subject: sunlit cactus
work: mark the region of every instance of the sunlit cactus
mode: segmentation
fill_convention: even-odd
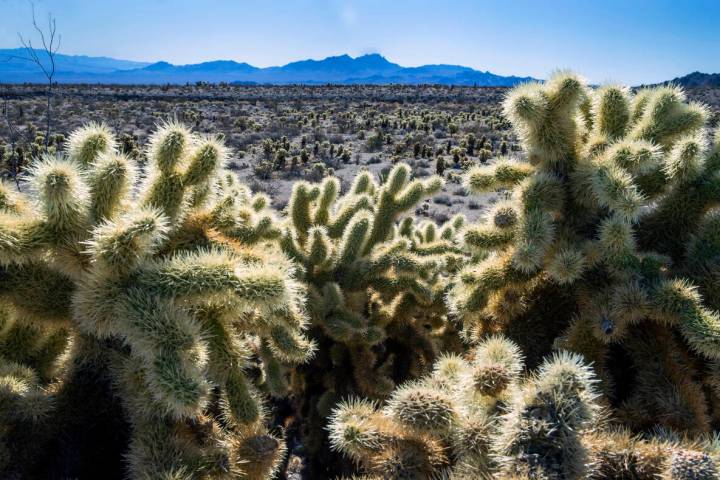
[[[580,356],[563,352],[545,361],[540,367],[533,378],[527,382],[522,390],[513,400],[506,414],[501,417],[499,432],[494,444],[500,471],[509,474],[529,473],[532,478],[584,478],[587,473],[587,456],[581,435],[597,425],[598,407],[594,385],[595,381],[593,372]]]
[[[445,355],[436,362],[431,374],[398,387],[383,406],[369,400],[351,399],[340,404],[330,416],[328,428],[331,446],[354,463],[361,478],[456,479],[552,479],[575,480],[619,478],[682,480],[716,478],[720,446],[717,438],[705,436],[694,440],[666,431],[643,437],[607,422],[596,388],[597,380],[591,367],[581,356],[563,351],[548,357],[536,371],[528,375],[522,375],[523,361],[518,346],[503,336],[490,336],[469,350],[465,356]],[[493,371],[505,371],[503,386],[490,391],[472,380],[491,367]]]
[[[297,182],[293,187],[280,244],[285,253],[300,265],[299,277],[308,287],[308,308],[313,327],[310,332],[321,348],[314,360],[300,369],[302,377],[296,376],[293,387],[307,396],[319,391],[320,399],[307,398],[312,416],[309,444],[319,446],[326,418],[335,403],[351,395],[384,400],[398,382],[424,374],[442,349],[459,347],[453,326],[446,322],[444,294],[460,253],[456,237],[464,222],[463,216],[452,218],[442,225],[427,221],[419,222],[411,214],[421,200],[439,191],[442,185],[441,178],[412,179],[409,165],[399,164],[390,169],[383,183],[378,183],[368,171],[361,171],[344,194],[339,179],[329,177],[319,184]]]
[[[560,72],[544,83],[529,83],[509,92],[504,108],[526,150],[523,158],[501,158],[467,172],[466,185],[472,192],[502,192],[506,199],[498,203],[480,224],[467,226],[462,234],[469,261],[458,273],[446,299],[452,315],[464,323],[464,335],[471,340],[489,332],[504,331],[520,343],[536,366],[540,353],[549,351],[552,343],[593,358],[604,392],[611,395],[616,374],[605,360],[611,348],[623,348],[635,361],[640,381],[622,387],[628,418],[632,418],[631,404],[640,411],[654,403],[653,423],[698,433],[710,430],[706,401],[700,393],[701,366],[684,356],[695,355],[707,361],[720,357],[720,315],[717,310],[716,205],[719,193],[720,145],[712,145],[706,126],[707,112],[704,106],[687,102],[680,87],[660,87],[636,91],[613,85],[592,89],[572,73]],[[679,332],[682,342],[672,342],[674,350],[659,354],[668,360],[651,371],[638,341],[651,327],[653,332]],[[651,391],[665,399],[679,382],[686,384],[671,404],[653,400]],[[693,412],[694,419],[681,426],[672,419],[680,412]],[[683,365],[698,375],[679,374]]]
[[[435,364],[432,373],[420,379],[401,385],[395,390],[381,409],[377,404],[364,400],[350,400],[339,405],[332,414],[328,427],[331,444],[337,450],[356,462],[362,471],[372,478],[401,478],[424,479],[443,478],[449,474],[453,478],[491,478],[496,469],[491,439],[498,434],[497,425],[499,414],[510,404],[510,400],[519,388],[522,359],[516,345],[501,337],[492,337],[471,350],[465,359],[454,355],[443,356]],[[502,373],[503,380],[494,384],[494,388],[490,390],[473,381],[479,375],[487,374],[488,370]]]
[[[284,440],[268,432],[260,384],[247,374],[253,352],[258,355],[255,364],[267,370],[309,359],[315,347],[303,334],[306,324],[304,287],[295,278],[295,266],[268,240],[279,236],[265,196],[253,195],[223,168],[228,150],[215,137],[195,135],[179,124],[165,124],[152,136],[148,152],[148,166],[138,190],[137,168],[131,160],[117,152],[115,139],[107,127],[93,124],[74,133],[69,139],[67,156],[39,158],[28,180],[35,198],[29,199],[2,185],[0,297],[9,310],[2,335],[3,376],[9,411],[3,411],[3,431],[21,422],[36,421],[53,414],[52,396],[71,388],[74,376],[84,369],[105,369],[123,403],[132,436],[127,454],[129,474],[134,478],[269,478],[283,458]],[[60,360],[71,363],[60,377],[55,371]],[[20,468],[11,461],[5,463],[10,472]]]

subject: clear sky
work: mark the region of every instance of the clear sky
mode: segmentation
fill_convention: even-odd
[[[355,56],[365,53],[380,53],[405,67],[433,63],[459,64],[500,74],[530,75],[541,78],[557,68],[571,68],[594,82],[614,81],[635,84],[665,80],[694,71],[720,72],[720,0],[305,0],[35,0],[39,18],[52,10],[62,37],[62,53],[94,55],[145,61],[165,60],[178,65],[216,59],[233,59],[261,67],[345,53]],[[0,0],[0,48],[18,47],[17,32],[31,33],[30,8],[26,0]]]

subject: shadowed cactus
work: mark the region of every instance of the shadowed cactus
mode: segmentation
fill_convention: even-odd
[[[253,196],[223,168],[228,152],[216,138],[194,135],[179,124],[165,124],[152,135],[148,152],[149,164],[138,190],[134,163],[116,151],[116,142],[106,126],[94,125],[78,130],[69,139],[67,157],[46,157],[37,161],[28,180],[35,195],[27,198],[2,185],[0,224],[0,297],[8,309],[2,336],[3,377],[12,411],[4,416],[9,424],[40,421],[52,407],[52,397],[71,387],[72,371],[106,368],[130,424],[129,471],[133,478],[268,478],[283,458],[284,443],[265,428],[266,413],[256,382],[246,374],[253,352],[264,360],[260,365],[269,370],[281,364],[303,362],[313,354],[313,344],[305,338],[304,287],[294,278],[295,266],[266,241],[278,235],[265,196]],[[55,374],[51,367],[65,355],[70,373]],[[69,338],[75,346],[66,351]],[[11,471],[19,466],[5,463]]]

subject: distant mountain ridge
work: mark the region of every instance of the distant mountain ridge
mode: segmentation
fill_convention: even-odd
[[[428,84],[494,86],[511,86],[534,79],[530,77],[503,76],[455,65],[425,65],[418,67],[404,67],[389,61],[380,54],[369,54],[353,58],[348,55],[331,56],[321,60],[302,60],[279,66],[260,68],[244,63],[227,60],[219,60],[187,65],[175,65],[162,61],[153,63],[119,60],[107,57],[95,57],[64,55],[59,54],[56,59],[57,71],[55,79],[60,83],[175,84],[201,81],[215,83],[220,82],[266,84],[323,84],[328,83],[351,84]],[[0,49],[0,83],[44,82],[45,78],[35,64],[19,58],[25,56],[23,49]]]
[[[709,74],[696,71],[684,76],[676,78],[668,82],[664,82],[682,86],[686,88],[703,87],[720,87],[720,73]]]

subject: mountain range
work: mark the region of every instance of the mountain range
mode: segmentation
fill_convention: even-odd
[[[720,73],[709,74],[696,71],[684,76],[676,78],[666,83],[676,84],[686,88],[703,87],[720,87]]]
[[[303,60],[280,66],[261,68],[227,59],[186,65],[175,65],[162,61],[153,63],[139,62],[102,57],[79,56],[58,54],[56,58],[56,82],[63,83],[150,84],[181,84],[201,81],[213,83],[222,82],[256,84],[430,84],[493,86],[510,86],[533,79],[529,77],[503,76],[455,65],[427,65],[416,67],[404,67],[390,61],[379,54],[368,54],[353,58],[348,55],[333,56],[320,60]],[[0,49],[0,83],[42,83],[46,81],[38,66],[20,57],[28,56],[23,49]],[[38,52],[39,58],[46,60],[44,53]]]

